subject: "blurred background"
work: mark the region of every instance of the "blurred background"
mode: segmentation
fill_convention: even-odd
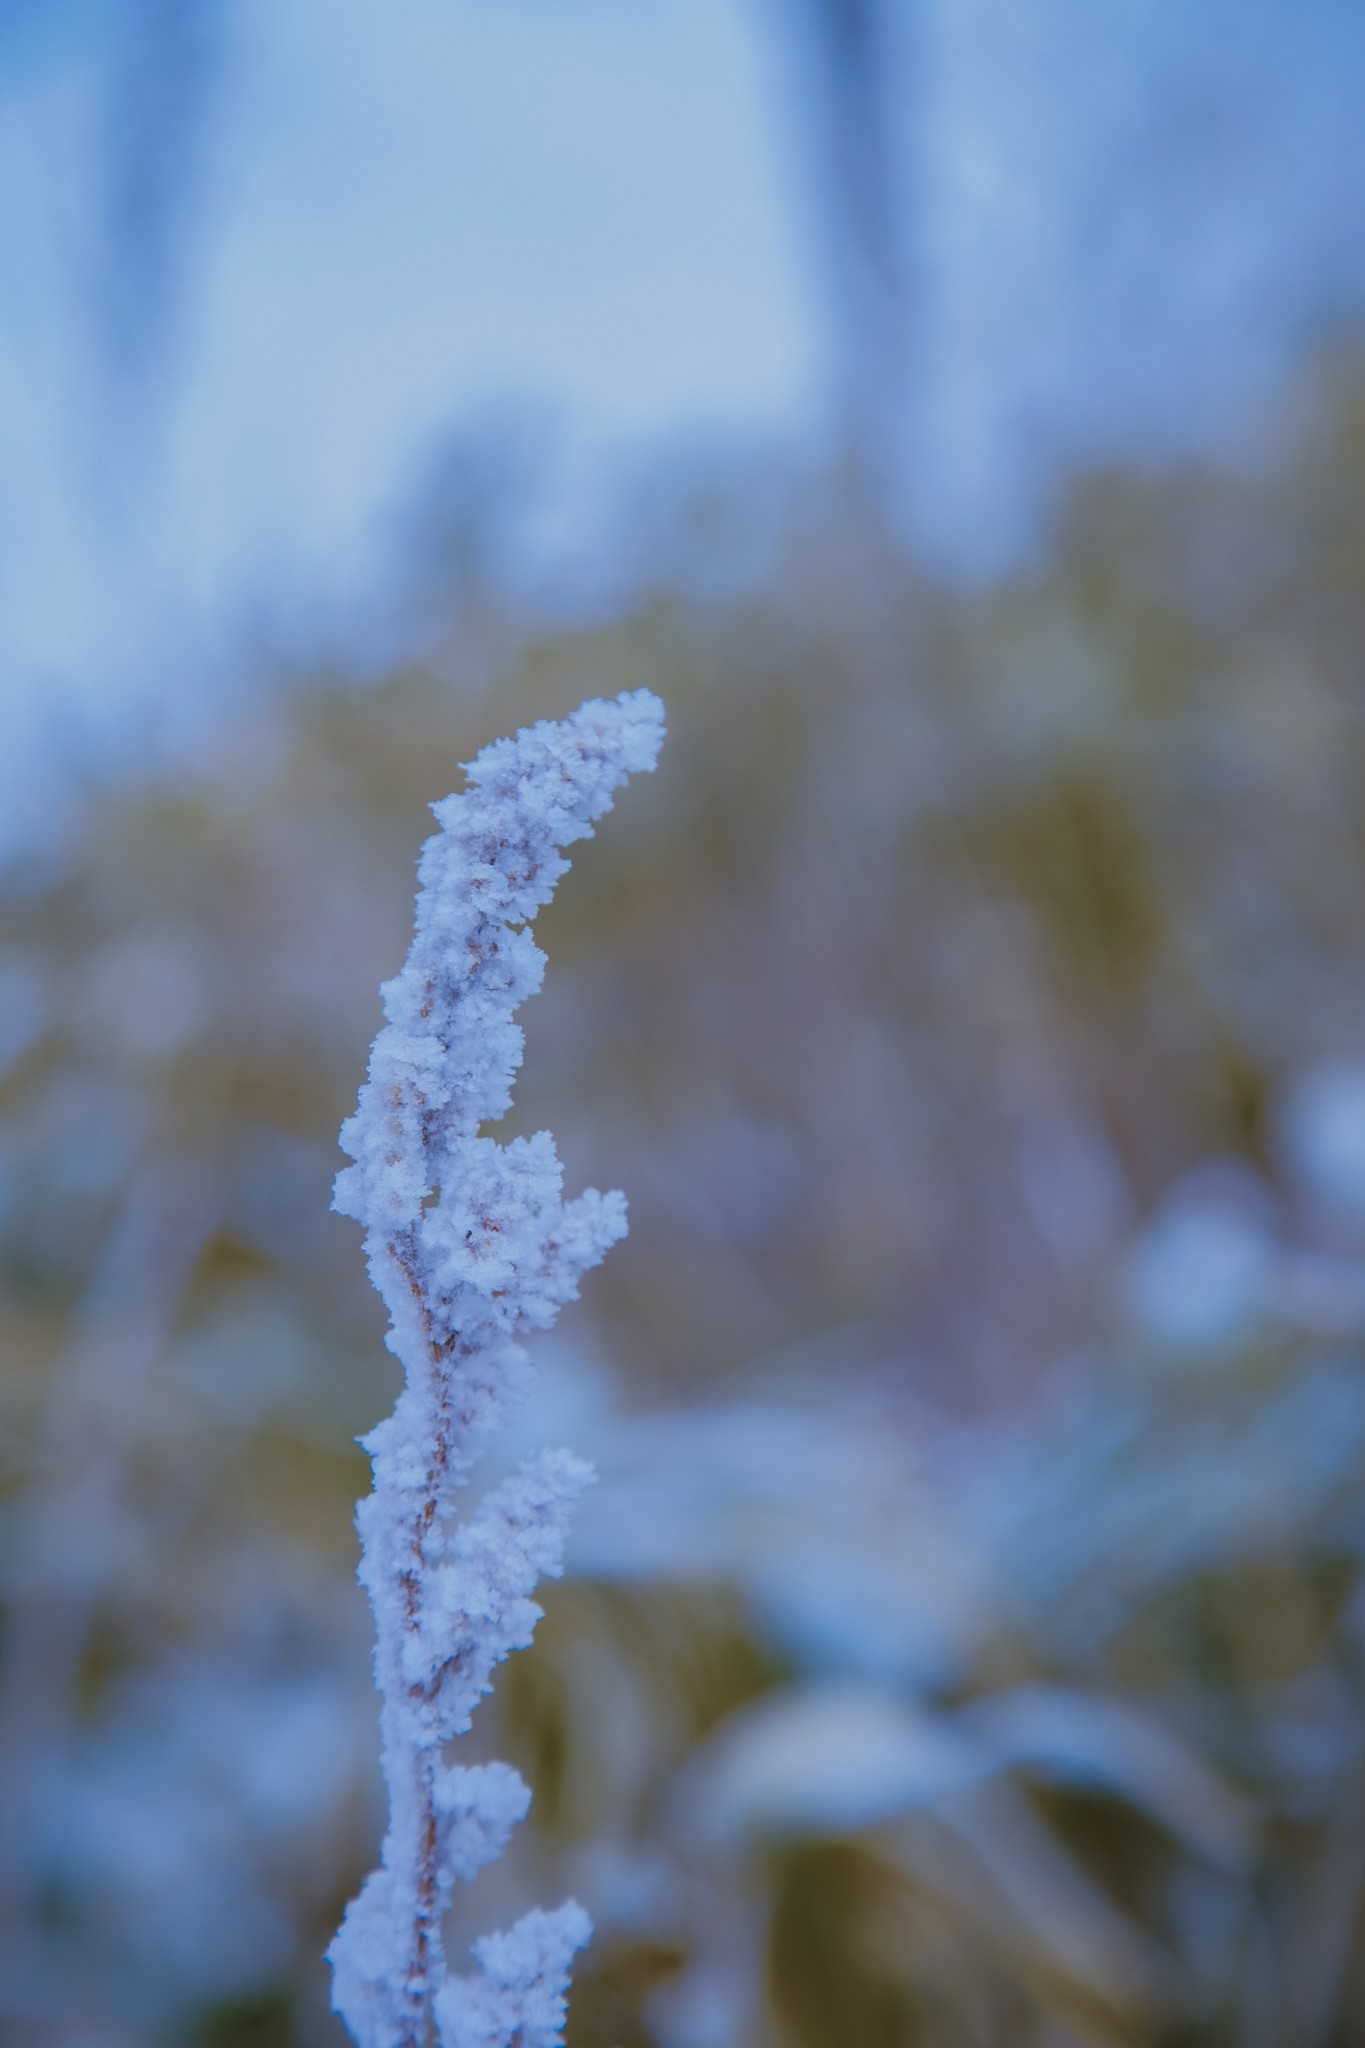
[[[1365,417],[1365,12],[1338,0],[418,0],[2,0],[0,35],[0,1200],[5,1368],[0,1387],[0,2039],[33,2048],[342,2048],[320,1954],[378,1845],[377,1709],[351,1513],[369,1473],[355,1442],[397,1392],[353,1224],[328,1214],[336,1142],[406,941],[425,811],[490,737],[639,684],[665,697],[671,729],[659,775],[625,792],[538,927],[550,960],[510,1129],[555,1131],[570,1184],[626,1188],[633,1228],[537,1352],[541,1390],[504,1457],[563,1441],[599,1466],[533,1649],[505,1666],[468,1751],[509,1756],[534,1785],[533,1821],[457,1908],[454,1944],[572,1890],[598,1926],[575,1979],[570,2048],[1334,2048],[1365,2040]]]

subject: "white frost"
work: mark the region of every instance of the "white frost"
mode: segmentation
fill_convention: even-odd
[[[529,1642],[540,1611],[531,1595],[539,1577],[559,1574],[570,1509],[592,1471],[566,1451],[530,1458],[461,1525],[451,1526],[451,1504],[488,1435],[515,1412],[530,1370],[519,1337],[549,1323],[627,1226],[624,1196],[590,1191],[565,1204],[554,1142],[547,1132],[501,1145],[478,1132],[506,1111],[524,1043],[512,1014],[540,985],[545,961],[526,926],[569,866],[560,849],[588,835],[630,773],[653,768],[664,733],[660,701],[645,690],[587,703],[562,723],[543,722],[486,748],[467,769],[468,789],[433,806],[441,828],[421,851],[415,937],[403,970],[382,989],[386,1014],[355,1115],[341,1129],[354,1165],[338,1175],[334,1207],[365,1225],[368,1268],[391,1316],[388,1344],[405,1368],[405,1385],[394,1413],[367,1436],[375,1488],[359,1509],[363,1579],[373,1606],[390,1820],[381,1862],[349,1909],[331,1948],[335,2004],[361,2048],[422,2048],[434,2018],[444,2048],[556,2048],[562,2036],[569,1960],[591,1929],[573,1902],[477,1943],[475,1975],[447,1978],[440,1923],[453,1884],[496,1856],[530,1801],[526,1787],[507,1766],[449,1767],[442,1745],[465,1730],[498,1661]]]

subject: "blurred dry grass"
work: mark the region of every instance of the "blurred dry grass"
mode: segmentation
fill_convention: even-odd
[[[1237,472],[1094,476],[1075,485],[1048,558],[1008,587],[945,589],[880,556],[816,499],[793,507],[786,547],[762,582],[718,598],[662,576],[621,618],[554,631],[498,614],[495,659],[445,630],[436,656],[375,681],[287,674],[257,696],[194,775],[91,789],[57,870],[11,881],[1,956],[15,1026],[3,1091],[5,1612],[7,2039],[68,2044],[334,2041],[318,1954],[372,1847],[367,1623],[352,1573],[351,1506],[368,1479],[353,1437],[390,1405],[393,1375],[351,1227],[327,1214],[335,1141],[378,1020],[377,985],[404,954],[424,809],[487,738],[595,695],[648,682],[668,703],[671,738],[655,782],[630,792],[541,922],[548,983],[532,1009],[514,1128],[554,1128],[570,1181],[627,1188],[633,1229],[572,1316],[571,1341],[611,1363],[626,1411],[726,1403],[758,1362],[823,1344],[829,1407],[867,1380],[913,1433],[923,1412],[989,1440],[1080,1353],[1106,1358],[1139,1477],[1206,1415],[1209,1466],[1325,1349],[1310,1332],[1261,1326],[1196,1396],[1145,1359],[1114,1304],[1134,1235],[1167,1189],[1201,1160],[1235,1158],[1266,1178],[1288,1237],[1340,1255],[1362,1248],[1285,1177],[1273,1107],[1300,1069],[1360,1049],[1365,1002],[1365,380],[1347,360],[1306,386],[1277,458]],[[798,2048],[1095,2042],[1345,2046],[1365,2032],[1356,1518],[1343,1507],[1359,1468],[1331,1469],[1300,1511],[1145,1588],[1103,1640],[1066,1651],[1025,1605],[932,1698],[945,1711],[1028,1679],[1128,1687],[1157,1704],[1258,1812],[1257,1845],[1236,1878],[1207,1865],[1134,1798],[1080,1786],[998,1787],[981,1810],[800,1835],[718,1875],[676,1849],[674,1785],[728,1717],[792,1679],[795,1664],[721,1572],[693,1584],[580,1582],[554,1592],[536,1650],[508,1669],[487,1731],[533,1778],[538,1831],[478,1898],[479,1925],[513,1892],[591,1878],[594,1841],[632,1848],[579,1984],[572,2048],[710,2039],[664,2000],[720,1906],[769,1991],[714,2039]],[[1270,1699],[1297,1686],[1326,1699],[1297,1778],[1274,1744]],[[1044,1840],[1091,1886],[1064,1931],[1027,1905],[1056,1876]],[[1083,1492],[1068,1540],[1089,1543]]]

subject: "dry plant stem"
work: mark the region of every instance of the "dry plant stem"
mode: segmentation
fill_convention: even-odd
[[[412,1756],[414,1804],[419,1817],[418,1856],[415,1884],[417,1905],[412,1928],[412,1953],[406,1977],[412,2008],[411,2029],[400,2048],[422,2048],[426,2040],[433,1949],[439,1938],[438,1820],[435,1802],[434,1762],[431,1752],[419,1751]],[[450,1464],[449,1407],[440,1372],[440,1353],[430,1334],[431,1316],[425,1311],[411,1245],[405,1254],[394,1244],[389,1250],[407,1283],[426,1329],[431,1407],[443,1424],[438,1434],[419,1506],[412,1519],[409,1544],[413,1563],[401,1576],[402,1609],[408,1633],[415,1634],[420,1630],[421,1585],[429,1564],[428,1541],[437,1523],[443,1483]],[[417,1684],[409,1689],[410,1704],[419,1709],[427,1703],[429,1688]]]
[[[361,2048],[426,2048],[434,2030],[444,2048],[552,2048],[561,2040],[569,1958],[590,1933],[586,1915],[573,1902],[476,1943],[477,1974],[448,1976],[440,1928],[453,1884],[497,1856],[530,1795],[507,1765],[452,1766],[445,1746],[464,1731],[498,1661],[529,1642],[539,1610],[530,1596],[539,1576],[559,1573],[570,1505],[591,1475],[569,1452],[538,1452],[457,1523],[451,1510],[488,1434],[508,1419],[524,1391],[529,1366],[517,1338],[548,1323],[625,1227],[624,1197],[588,1192],[565,1204],[560,1168],[548,1133],[502,1145],[478,1133],[506,1111],[523,1044],[512,1014],[538,986],[544,963],[527,926],[568,866],[559,849],[588,834],[630,772],[653,767],[662,735],[661,706],[645,691],[587,704],[561,724],[543,723],[487,749],[468,767],[469,789],[435,807],[442,829],[422,850],[416,936],[403,971],[383,989],[387,1023],[376,1039],[358,1109],[341,1136],[356,1164],[338,1177],[336,1206],[364,1223],[370,1273],[390,1312],[389,1346],[403,1365],[406,1383],[393,1414],[368,1435],[375,1489],[360,1506],[361,1572],[375,1615],[384,1767],[391,1812],[381,1862],[351,1906],[332,1946],[335,2003]]]

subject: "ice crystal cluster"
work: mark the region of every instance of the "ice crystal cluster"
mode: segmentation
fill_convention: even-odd
[[[524,1044],[513,1013],[540,986],[545,960],[526,926],[569,866],[560,849],[587,835],[632,772],[653,769],[664,731],[659,699],[642,690],[587,703],[560,724],[545,721],[486,748],[466,770],[468,788],[434,806],[441,829],[421,851],[415,937],[402,972],[382,989],[387,1022],[375,1042],[356,1114],[342,1127],[342,1145],[356,1163],[338,1176],[334,1206],[365,1225],[368,1268],[392,1318],[388,1342],[406,1378],[395,1411],[364,1440],[375,1470],[373,1491],[359,1508],[363,1579],[374,1611],[383,1762],[391,1806],[381,1862],[350,1907],[331,1948],[335,2005],[361,2048],[465,2048],[553,2048],[562,2035],[569,1960],[591,1932],[585,1912],[572,1902],[477,1943],[475,1974],[447,1973],[441,1924],[454,1884],[497,1856],[529,1803],[529,1790],[508,1765],[452,1766],[445,1745],[463,1733],[498,1661],[529,1642],[540,1611],[531,1596],[539,1576],[559,1574],[568,1515],[591,1470],[566,1450],[533,1456],[459,1524],[452,1503],[490,1433],[511,1417],[531,1371],[518,1337],[548,1324],[626,1227],[625,1197],[591,1190],[565,1203],[560,1165],[549,1133],[500,1145],[479,1128],[505,1114]]]

